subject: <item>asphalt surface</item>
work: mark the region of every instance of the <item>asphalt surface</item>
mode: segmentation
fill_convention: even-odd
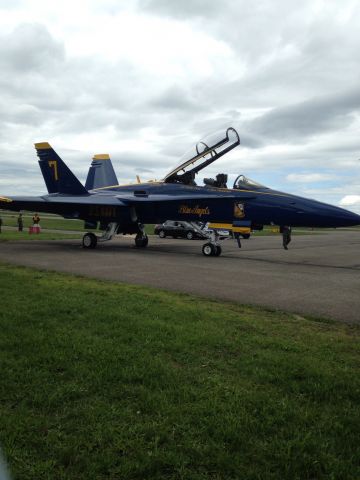
[[[110,242],[99,244],[96,250],[83,250],[79,240],[0,242],[0,261],[14,264],[89,276],[96,278],[150,286],[253,305],[259,305],[292,312],[301,315],[309,315],[360,324],[360,231],[335,231],[324,234],[294,236],[288,251],[283,250],[280,236],[255,237],[242,241],[243,248],[238,249],[235,240],[222,241],[223,254],[219,257],[206,257],[201,254],[202,240],[161,239],[151,236],[147,249],[136,249],[132,237],[118,237]]]

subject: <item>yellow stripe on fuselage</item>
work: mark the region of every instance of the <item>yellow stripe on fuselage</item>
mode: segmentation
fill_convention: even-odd
[[[214,223],[210,222],[208,226],[209,228],[220,229],[230,229],[232,228],[232,224],[224,223]]]
[[[231,229],[233,232],[238,233],[251,233],[251,228],[247,227],[237,227],[233,226]]]
[[[248,227],[242,227],[234,226],[233,224],[223,223],[214,223],[210,222],[208,225],[208,228],[213,229],[221,229],[230,230],[237,233],[250,233],[252,228]]]

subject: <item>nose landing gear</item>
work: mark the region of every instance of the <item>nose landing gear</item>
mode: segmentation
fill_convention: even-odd
[[[210,243],[207,243],[203,245],[202,249],[202,253],[206,256],[220,256],[222,251],[221,246],[219,245],[214,244]]]
[[[202,248],[202,252],[204,256],[220,256],[222,251],[221,247],[218,243],[219,239],[219,235],[217,231],[213,230],[210,235],[209,239],[210,241],[209,242],[204,244]]]

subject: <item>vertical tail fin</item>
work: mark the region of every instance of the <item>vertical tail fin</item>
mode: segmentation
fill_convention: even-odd
[[[36,143],[35,146],[39,159],[39,163],[44,179],[47,188],[49,193],[57,193],[73,195],[83,195],[88,193],[85,188],[57,154],[47,141],[40,143]]]
[[[111,160],[108,154],[98,154],[93,156],[93,160],[90,167],[85,185],[85,188],[88,190],[118,185],[118,180],[115,173]]]

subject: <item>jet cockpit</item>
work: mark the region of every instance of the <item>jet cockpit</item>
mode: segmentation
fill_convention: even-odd
[[[196,153],[192,157],[189,152],[182,157],[186,159],[181,162],[179,166],[170,171],[165,177],[163,181],[166,183],[179,183],[187,185],[196,185],[195,178],[199,171],[203,169],[233,149],[240,144],[240,138],[238,133],[232,126],[226,130],[225,135],[217,133],[210,135],[196,144],[195,149]],[[236,179],[232,188],[237,189],[253,190],[258,189],[268,189],[264,186],[243,175],[239,175]],[[227,188],[228,175],[220,172],[215,179],[211,178],[203,178],[204,185],[217,188]]]
[[[185,156],[185,160],[180,165],[169,172],[165,177],[163,181],[166,183],[179,183],[187,185],[196,185],[195,181],[195,177],[198,172],[208,166],[240,144],[240,138],[237,131],[231,127],[226,130],[225,135],[217,133],[206,138],[196,144],[195,151],[195,155],[189,154]],[[218,174],[216,179],[204,179],[204,183],[207,185],[220,188],[227,188],[227,174]]]
[[[260,190],[267,189],[269,188],[265,186],[241,174],[235,180],[233,186],[234,189],[251,190]]]

